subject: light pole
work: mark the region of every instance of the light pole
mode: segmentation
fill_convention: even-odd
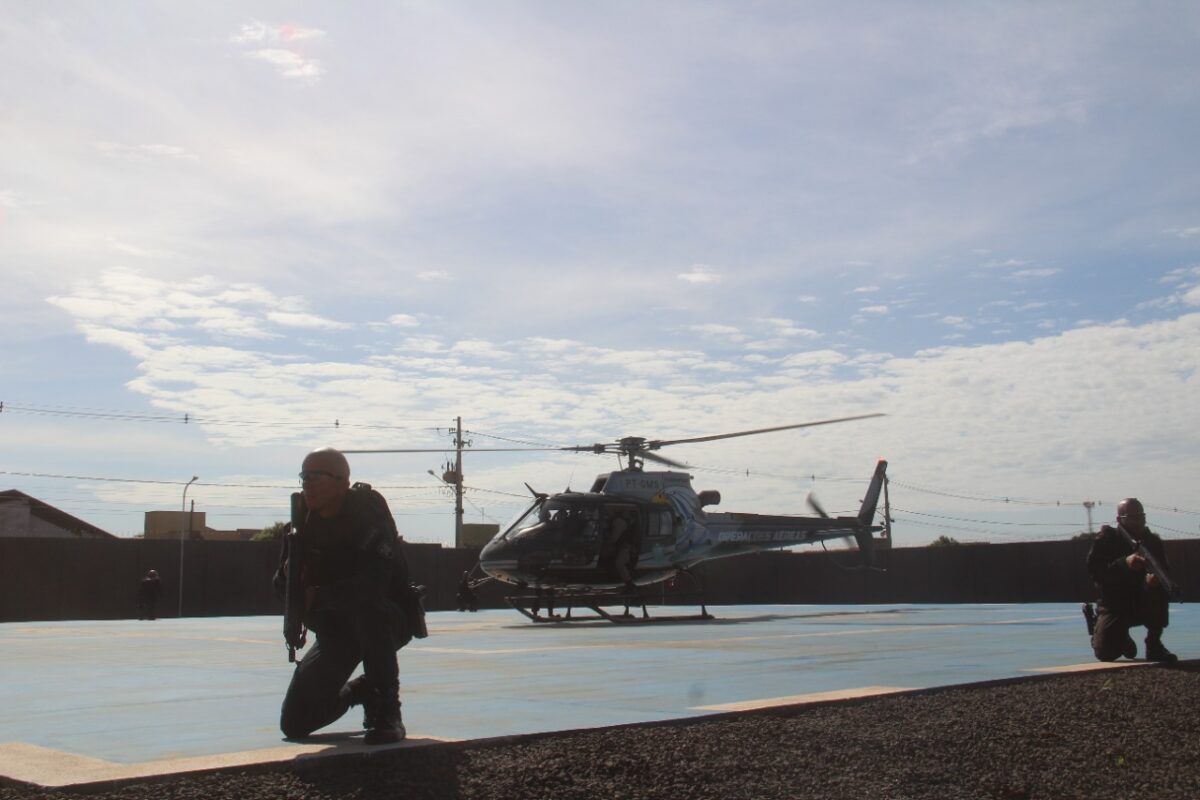
[[[184,553],[185,537],[184,528],[184,517],[186,513],[186,496],[191,484],[198,480],[198,476],[194,476],[187,483],[184,488],[181,503],[180,532],[180,554],[178,583],[179,587],[178,610],[178,617],[182,619],[183,597],[183,587]]]

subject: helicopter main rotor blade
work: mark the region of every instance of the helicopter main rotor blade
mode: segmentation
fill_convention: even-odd
[[[438,453],[455,452],[456,448],[452,445],[438,448],[404,448],[382,449],[347,449],[339,451],[345,454],[375,454],[398,453]],[[512,448],[463,448],[463,452],[516,452],[555,451],[566,450],[572,448],[546,447]]]
[[[639,454],[640,457],[646,460],[653,461],[664,465],[681,469],[687,469],[688,465],[665,457],[655,453],[646,451]]]
[[[729,438],[745,436],[838,423],[877,417],[885,416],[884,412],[868,414],[767,428],[674,440],[656,440],[645,443],[647,448],[654,449],[670,445],[705,442]]]

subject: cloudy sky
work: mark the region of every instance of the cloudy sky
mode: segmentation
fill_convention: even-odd
[[[300,459],[313,446],[439,448],[459,415],[474,447],[588,444],[630,435],[672,439],[881,411],[885,418],[679,448],[666,453],[693,466],[697,488],[720,488],[725,510],[801,513],[811,490],[832,510],[853,508],[878,456],[890,459],[897,544],[924,544],[939,535],[996,542],[1066,537],[1085,526],[1084,500],[1106,521],[1121,496],[1139,495],[1167,537],[1200,533],[1200,374],[1200,11],[1193,3],[427,3],[87,3],[49,1],[0,9],[0,401],[0,487],[23,490],[123,536],[141,532],[144,510],[180,508],[184,485],[214,528],[258,527],[283,518]],[[616,460],[592,455],[478,453],[466,455],[467,521],[505,521],[528,492],[583,488]],[[453,506],[438,482],[444,455],[357,455],[354,477],[382,486],[410,540],[451,542]]]

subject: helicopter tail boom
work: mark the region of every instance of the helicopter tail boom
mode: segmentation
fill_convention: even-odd
[[[855,537],[858,548],[863,557],[864,566],[872,566],[874,559],[873,523],[881,491],[886,480],[887,461],[881,458],[878,462],[861,507],[857,517],[858,525],[855,532]]]

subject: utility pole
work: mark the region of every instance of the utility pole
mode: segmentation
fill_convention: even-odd
[[[442,476],[443,482],[453,487],[455,492],[455,547],[463,547],[463,491],[462,450],[464,445],[461,416],[456,418],[456,427],[454,431],[455,459],[453,465],[447,464],[446,469]]]
[[[462,424],[461,416],[456,418],[456,427],[448,431],[454,434],[455,458],[453,464],[446,463],[440,479],[444,484],[453,488],[455,495],[455,547],[464,547],[463,530],[464,498],[462,462],[462,450],[468,443],[464,441],[462,433]],[[429,474],[436,478],[440,477],[432,470],[426,470]]]
[[[184,527],[184,517],[186,514],[186,501],[188,488],[196,481],[198,480],[198,476],[193,476],[184,487],[181,502],[180,533],[179,562],[178,591],[178,615],[181,619],[183,615],[183,593],[184,559],[185,536]],[[190,523],[188,527],[188,534],[190,534]]]
[[[456,452],[454,470],[455,498],[455,548],[463,547],[463,490],[462,451],[463,445],[461,416],[457,416],[456,421],[456,433],[455,442]]]

